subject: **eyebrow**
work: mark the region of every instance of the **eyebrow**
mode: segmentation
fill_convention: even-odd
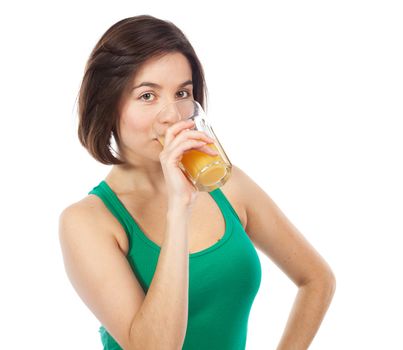
[[[136,89],[141,87],[146,86],[158,89],[159,89],[163,88],[159,85],[155,83],[149,82],[143,82],[138,85],[133,87],[132,90],[132,91]],[[189,85],[193,85],[193,84],[192,80],[188,80],[183,83],[179,85],[179,87],[183,87]]]

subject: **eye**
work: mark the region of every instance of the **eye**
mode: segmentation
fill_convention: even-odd
[[[151,93],[144,93],[144,94],[140,96],[140,99],[144,101],[148,102],[153,100],[155,96]]]
[[[186,98],[190,96],[190,93],[186,90],[182,90],[177,92],[177,97],[182,98]]]

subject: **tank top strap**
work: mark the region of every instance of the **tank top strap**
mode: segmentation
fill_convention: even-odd
[[[133,226],[133,220],[131,216],[126,209],[123,204],[103,179],[98,185],[91,190],[88,194],[92,194],[96,195],[103,201],[105,205],[117,219],[121,224],[125,230],[128,235],[130,235],[131,230]]]
[[[227,211],[229,214],[234,216],[238,222],[242,225],[242,223],[240,219],[235,210],[220,188],[218,188],[214,190],[210,192],[210,193],[216,201],[222,210]]]

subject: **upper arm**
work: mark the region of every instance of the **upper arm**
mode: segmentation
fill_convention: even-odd
[[[329,278],[329,280],[334,280],[334,276],[332,271],[328,264],[290,221],[265,191],[261,188],[245,173],[240,169],[235,166],[235,172],[240,191],[240,196],[246,211],[247,223],[245,230],[257,248],[266,254],[281,270],[285,272],[292,281],[299,287],[316,278]]]
[[[73,286],[83,301],[119,344],[124,348],[128,347],[131,324],[145,297],[144,292],[132,271],[126,257],[119,247],[113,235],[106,227],[102,227],[99,219],[94,213],[94,209],[84,205],[73,204],[60,214],[59,227],[59,236],[66,272]]]

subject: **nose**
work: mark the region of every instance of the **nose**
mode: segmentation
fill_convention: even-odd
[[[161,138],[163,139],[166,132],[167,128],[174,124],[180,120],[181,120],[181,116],[179,111],[175,103],[166,103],[157,114],[154,120],[152,128],[153,128],[155,136],[159,139]]]
[[[181,115],[175,103],[167,103],[161,110],[157,115],[157,119],[159,123],[166,124],[172,124],[177,122],[181,120]]]

